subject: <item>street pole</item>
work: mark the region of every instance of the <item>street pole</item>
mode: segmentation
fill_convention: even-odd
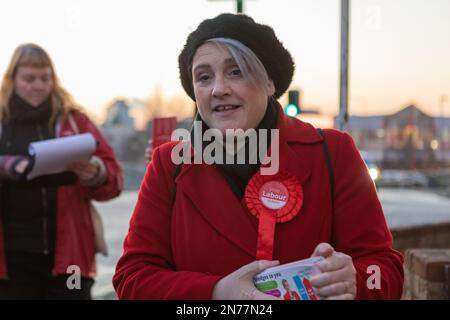
[[[349,40],[349,0],[341,0],[341,34],[340,63],[340,97],[339,112],[337,124],[339,130],[344,131],[346,130],[348,119],[348,72],[349,66],[348,62]]]
[[[244,11],[244,0],[235,0],[236,2],[236,11],[238,14],[242,14]],[[216,2],[223,1],[228,1],[226,0],[207,0],[212,2],[214,1],[218,1]]]
[[[446,95],[442,95],[440,98],[440,115],[443,119],[444,117],[444,112],[445,102],[447,102],[448,98]]]
[[[440,98],[440,118],[441,116],[440,122],[442,122],[441,128],[439,128],[440,133],[441,141],[439,141],[441,145],[440,149],[442,154],[442,158],[443,162],[447,163],[447,145],[449,140],[447,132],[448,129],[444,127],[445,122],[444,118],[445,116],[444,107],[445,109],[445,104],[448,99],[447,95],[442,95]]]
[[[237,10],[236,10],[238,14],[241,13],[243,13],[243,0],[236,0],[236,6]]]

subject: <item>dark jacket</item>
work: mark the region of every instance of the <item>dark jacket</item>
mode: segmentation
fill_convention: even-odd
[[[40,253],[48,254],[54,251],[56,228],[56,196],[57,186],[75,183],[77,179],[75,173],[67,172],[37,178],[30,181],[23,181],[24,179],[14,179],[6,180],[2,187],[2,191],[0,195],[1,217],[4,226],[6,250],[13,251]],[[13,96],[12,102],[15,102],[12,110],[16,112],[11,115],[8,120],[2,123],[2,133],[0,137],[0,156],[10,155],[21,156],[27,156],[29,143],[36,141],[55,138],[54,131],[48,124],[51,114],[51,104],[49,99],[36,109],[17,97]]]
[[[57,188],[56,195],[56,229],[55,260],[53,270],[54,275],[67,274],[67,268],[72,265],[79,266],[83,277],[94,277],[96,272],[94,236],[89,204],[91,200],[104,201],[111,199],[119,195],[123,187],[123,178],[120,167],[109,144],[100,132],[87,116],[75,110],[72,114],[81,133],[90,132],[98,142],[98,146],[95,155],[101,159],[106,167],[107,177],[105,182],[98,187],[93,188],[81,186],[80,184],[64,185]],[[64,117],[57,122],[56,129],[56,137],[70,136],[76,133],[69,123],[68,118]],[[0,220],[0,279],[7,278],[7,273],[5,259],[5,252],[2,222]],[[2,182],[0,179],[0,193]]]

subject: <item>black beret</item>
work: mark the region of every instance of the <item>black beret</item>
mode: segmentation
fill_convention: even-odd
[[[188,37],[185,45],[178,58],[181,83],[187,94],[195,101],[191,70],[193,58],[197,49],[206,41],[213,38],[227,38],[237,40],[252,50],[262,63],[267,71],[269,78],[273,80],[275,88],[275,97],[278,98],[287,90],[291,82],[294,71],[294,63],[290,54],[276,36],[273,29],[269,26],[256,23],[251,17],[241,14],[234,14],[224,13],[212,19],[204,20]]]

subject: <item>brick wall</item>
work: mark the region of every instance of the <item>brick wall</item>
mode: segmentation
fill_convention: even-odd
[[[405,282],[403,294],[403,299],[439,300],[450,299],[450,253],[450,249],[410,249],[406,250],[405,263]]]
[[[407,249],[416,248],[432,248],[436,249],[440,248],[445,249],[450,248],[450,222],[446,223],[423,225],[408,227],[396,228],[390,229],[394,239],[394,248],[404,253]]]
[[[390,229],[394,239],[394,248],[402,252],[405,256],[405,281],[404,286],[403,299],[450,299],[449,287],[450,271],[450,222],[446,223],[423,225],[408,227],[396,228]]]

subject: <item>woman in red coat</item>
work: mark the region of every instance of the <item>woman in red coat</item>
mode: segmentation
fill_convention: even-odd
[[[89,118],[77,108],[70,94],[60,85],[50,57],[44,49],[34,44],[23,44],[16,49],[2,80],[0,90],[0,299],[90,299],[93,280],[96,271],[95,256],[96,252],[93,221],[91,217],[90,200],[104,201],[118,196],[122,190],[123,180],[120,167],[109,144]],[[90,159],[73,162],[67,171],[47,174],[28,180],[26,176],[32,162],[28,150],[30,142],[74,135],[79,133],[90,133],[98,143],[95,153]]]
[[[193,129],[193,150],[178,142],[172,142],[155,149],[140,191],[138,200],[124,244],[124,253],[117,265],[113,283],[120,299],[271,299],[275,298],[258,290],[253,283],[253,277],[266,268],[314,256],[325,258],[317,264],[321,272],[309,280],[319,298],[327,299],[397,299],[401,296],[403,281],[402,256],[391,248],[392,241],[374,185],[350,135],[334,130],[324,130],[323,135],[310,125],[286,116],[276,100],[288,89],[295,68],[292,59],[270,27],[256,23],[246,15],[223,14],[203,22],[189,36],[179,59],[180,76],[183,87],[197,105],[201,130]],[[240,129],[258,134],[256,154],[266,156],[252,161],[251,143],[235,132],[230,140],[230,129]],[[203,133],[205,137],[209,129],[209,138],[197,143],[196,133]],[[182,165],[177,165],[180,145],[184,152]],[[213,158],[198,162],[196,156],[209,155]],[[228,162],[229,158],[235,160],[243,156],[244,162]],[[222,149],[212,145],[219,139]],[[263,133],[271,133],[265,141]]]

